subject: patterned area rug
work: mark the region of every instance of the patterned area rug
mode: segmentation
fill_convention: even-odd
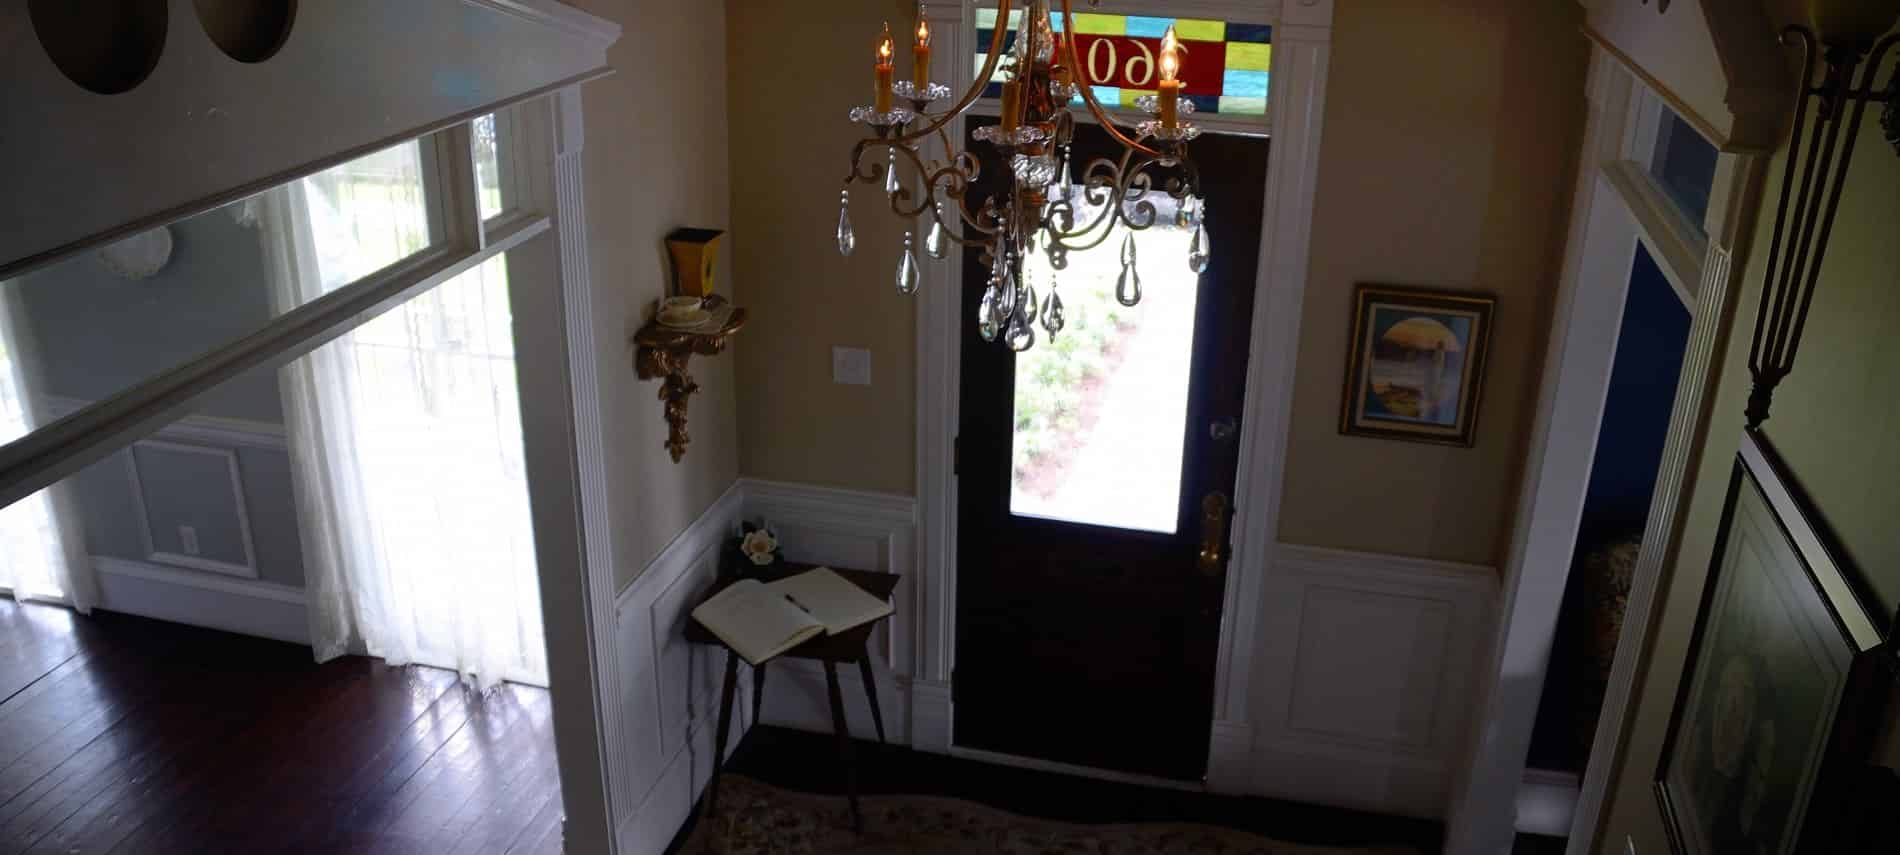
[[[1410,848],[1352,849],[1307,846],[1281,842],[1245,832],[1209,826],[1177,823],[1079,825],[1022,817],[958,799],[921,796],[865,796],[861,801],[865,832],[861,836],[851,831],[848,802],[841,796],[823,796],[783,790],[731,773],[721,778],[718,813],[700,818],[681,855],[947,855],[1000,853],[1006,855],[1189,853],[1196,855],[1418,855]]]

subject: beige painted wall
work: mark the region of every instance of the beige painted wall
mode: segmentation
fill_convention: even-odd
[[[594,293],[617,578],[624,589],[662,549],[730,486],[738,472],[734,358],[694,358],[691,371],[702,389],[690,402],[691,445],[683,461],[676,465],[662,446],[667,434],[657,381],[640,381],[633,372],[630,336],[650,317],[653,302],[672,288],[663,236],[682,226],[721,228],[728,227],[725,8],[719,3],[648,3],[635,0],[574,0],[574,6],[621,23],[626,32],[608,56],[617,74],[585,86],[587,203]]]
[[[888,19],[900,43],[915,19],[915,4],[894,0],[844,0],[817,13],[808,3],[731,2],[726,47],[731,60],[732,267],[735,291],[754,317],[736,345],[739,388],[740,469],[745,476],[910,495],[915,472],[915,301],[896,292],[894,274],[904,230],[876,185],[853,184],[852,214],[857,238],[857,251],[847,259],[836,250],[838,199],[852,146],[864,130],[846,120],[849,108],[870,102],[871,54],[880,24]],[[872,385],[835,385],[831,380],[831,347],[867,348],[872,352]],[[949,287],[939,279],[925,287]]]
[[[1367,0],[1339,5],[1328,89],[1309,282],[1304,308],[1280,533],[1287,542],[1495,565],[1510,530],[1558,268],[1583,106],[1587,47],[1578,30],[1582,11],[1574,4],[1480,0],[1427,4],[1396,0]],[[1355,284],[1383,283],[1490,292],[1499,299],[1475,447],[1467,449],[1341,436],[1337,427]]]
[[[1900,400],[1892,393],[1893,368],[1900,363],[1900,341],[1891,332],[1900,326],[1900,243],[1894,240],[1893,224],[1900,221],[1900,160],[1871,125],[1862,134],[1794,373],[1780,387],[1764,431],[1813,500],[1875,596],[1874,606],[1889,614],[1900,600],[1900,531],[1892,525],[1892,509],[1900,505]],[[1664,609],[1649,650],[1632,730],[1618,764],[1605,833],[1599,837],[1598,852],[1620,854],[1626,836],[1633,837],[1642,853],[1669,851],[1651,787],[1697,614],[1743,423],[1742,414],[1749,390],[1747,356],[1773,222],[1772,206],[1760,218],[1722,370],[1711,429],[1694,483],[1683,542],[1666,578]],[[1778,198],[1785,151],[1773,161],[1766,198],[1770,207]]]

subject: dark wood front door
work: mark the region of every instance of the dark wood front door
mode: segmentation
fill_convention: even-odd
[[[954,742],[960,746],[1099,768],[1182,779],[1205,776],[1225,561],[1203,566],[1204,502],[1234,494],[1268,146],[1266,139],[1209,134],[1191,145],[1203,176],[1204,219],[1212,250],[1210,266],[1197,277],[1187,263],[1193,224],[1179,219],[1163,193],[1158,226],[1134,233],[1144,299],[1131,309],[1114,299],[1126,229],[1119,228],[1096,250],[1073,253],[1054,279],[1065,304],[1069,327],[1021,356],[980,337],[975,318],[988,273],[973,251],[964,260],[960,452]],[[1074,161],[1078,179],[1089,159],[1120,154],[1098,127],[1077,129]],[[1030,261],[1024,277],[1044,296],[1052,278],[1046,257]]]

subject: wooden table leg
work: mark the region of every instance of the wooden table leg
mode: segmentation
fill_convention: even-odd
[[[854,830],[862,833],[862,818],[860,813],[853,751],[835,662],[825,660],[824,665],[834,728],[845,773],[847,794],[850,806]]]
[[[715,736],[715,753],[712,759],[712,769],[708,786],[705,815],[712,816],[715,812],[720,774],[726,754],[726,748],[735,699],[735,692],[738,679],[737,673],[739,657],[736,653],[728,650],[718,725]]]
[[[868,652],[858,661],[862,680],[864,684],[878,737],[881,744],[887,744],[884,726],[882,722],[878,693]]]
[[[753,687],[752,700],[752,719],[751,724],[755,726],[760,723],[763,691],[765,683],[765,663],[761,664],[752,667],[752,683]]]

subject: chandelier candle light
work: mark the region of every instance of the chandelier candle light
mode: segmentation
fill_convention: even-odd
[[[985,340],[998,340],[1019,353],[1035,346],[1037,322],[1050,338],[1062,330],[1065,314],[1053,279],[1039,304],[1034,286],[1024,279],[1024,260],[1040,250],[1056,272],[1066,269],[1068,253],[1101,247],[1120,226],[1122,270],[1115,293],[1123,305],[1134,306],[1142,299],[1134,232],[1152,228],[1160,217],[1152,194],[1167,193],[1181,211],[1172,224],[1195,226],[1186,262],[1195,274],[1207,270],[1209,251],[1198,172],[1185,147],[1201,131],[1181,117],[1194,112],[1194,102],[1182,98],[1181,55],[1187,53],[1170,26],[1161,41],[1156,94],[1136,99],[1137,108],[1152,117],[1129,131],[1121,128],[1097,100],[1073,38],[1057,38],[1051,20],[1051,0],[1028,0],[1015,41],[1005,50],[1012,0],[997,0],[997,21],[985,63],[971,88],[949,107],[932,113],[932,105],[950,98],[950,88],[929,80],[930,30],[920,9],[911,79],[893,82],[893,41],[887,24],[877,45],[873,105],[852,109],[850,119],[869,126],[874,135],[855,144],[842,196],[837,238],[840,253],[850,256],[857,243],[848,210],[851,183],[882,184],[895,216],[930,220],[924,248],[930,259],[945,259],[949,242],[976,248],[990,271],[989,285],[978,303],[978,328]],[[1076,99],[1123,149],[1119,159],[1097,158],[1085,167],[1077,197],[1071,159],[1076,118],[1069,108]],[[999,124],[978,129],[972,136],[988,146],[990,157],[955,148],[946,127],[975,104],[1001,69]],[[920,282],[912,232],[905,233],[894,282],[902,294],[914,293]],[[969,192],[984,169],[1004,169],[1014,179],[1005,194],[975,200]],[[923,184],[921,194],[897,178],[899,157],[910,165]],[[1064,32],[1076,32],[1071,0],[1059,0]],[[930,155],[933,138],[941,146],[941,159]]]

